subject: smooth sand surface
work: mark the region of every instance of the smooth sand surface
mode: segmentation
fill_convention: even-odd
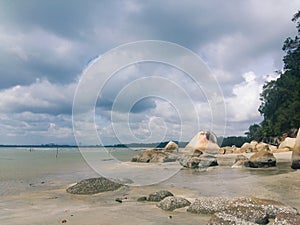
[[[239,197],[252,196],[276,200],[300,209],[300,171],[294,171],[285,166],[283,170],[269,169],[242,169],[224,168],[220,167],[198,174],[194,174],[189,170],[184,170],[170,179],[159,184],[149,186],[133,187],[124,187],[116,191],[98,194],[91,196],[79,196],[66,193],[65,187],[43,191],[35,191],[33,186],[31,193],[22,193],[1,198],[0,203],[0,224],[76,224],[81,225],[96,224],[109,225],[122,224],[126,225],[139,224],[185,224],[189,225],[194,224],[206,224],[210,217],[188,213],[185,209],[176,210],[173,212],[167,212],[157,208],[155,203],[147,202],[136,202],[137,198],[141,196],[146,196],[154,191],[163,190],[170,190],[174,195],[185,197],[192,201],[196,198],[202,196],[220,196]],[[284,165],[290,162],[291,152],[273,154],[277,159],[279,168]],[[186,182],[200,182],[198,187],[197,183],[190,188],[188,183],[180,185],[175,185],[178,179],[185,182],[185,179],[180,177],[185,175],[190,178]],[[227,180],[222,173],[224,170],[239,174]],[[114,200],[117,198],[122,198],[123,202],[119,203]],[[227,190],[221,193],[220,190]]]

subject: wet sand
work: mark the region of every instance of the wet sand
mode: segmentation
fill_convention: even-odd
[[[0,203],[0,218],[1,224],[61,224],[66,221],[66,224],[103,224],[107,225],[118,224],[186,224],[190,225],[195,224],[206,224],[210,217],[188,213],[185,209],[176,210],[173,212],[166,212],[156,207],[155,203],[145,202],[136,202],[137,198],[162,189],[171,191],[174,195],[185,197],[192,201],[196,198],[202,196],[210,196],[239,197],[252,196],[280,201],[286,204],[294,207],[300,210],[300,170],[296,171],[289,168],[291,155],[291,152],[274,154],[277,159],[278,164],[276,168],[258,169],[251,169],[247,168],[239,169],[235,169],[227,167],[221,167],[211,168],[205,172],[194,172],[190,170],[182,170],[172,178],[159,184],[137,187],[124,187],[116,191],[98,194],[91,196],[79,196],[66,193],[66,186],[36,191],[34,186],[31,192],[11,195],[1,198]],[[119,203],[114,200],[117,198],[124,198],[123,203]]]

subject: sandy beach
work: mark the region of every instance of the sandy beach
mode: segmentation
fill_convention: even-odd
[[[0,218],[1,224],[92,224],[104,224],[102,225],[123,224],[206,224],[210,216],[199,215],[186,212],[185,208],[171,212],[164,211],[158,208],[155,203],[147,202],[138,202],[137,198],[159,190],[170,190],[174,195],[184,197],[191,201],[201,196],[221,196],[234,198],[251,196],[270,199],[280,201],[286,204],[294,207],[300,210],[300,199],[299,195],[300,191],[300,171],[296,171],[289,168],[290,162],[291,152],[283,152],[274,154],[277,160],[277,168],[252,169],[248,168],[235,169],[228,167],[215,167],[205,171],[196,173],[191,170],[183,169],[179,171],[176,175],[161,183],[153,185],[136,187],[132,186],[122,187],[116,191],[108,192],[90,196],[73,195],[66,192],[67,185],[63,185],[59,187],[51,185],[51,182],[39,183],[32,185],[31,190],[33,191],[3,196],[0,201]],[[120,203],[115,201],[116,198],[122,198],[124,202]],[[42,190],[38,186],[44,186],[49,187]]]

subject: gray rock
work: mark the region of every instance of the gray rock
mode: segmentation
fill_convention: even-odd
[[[220,197],[203,197],[197,199],[191,204],[187,210],[188,212],[200,214],[212,214],[216,212],[224,211],[232,201],[226,198]]]
[[[208,223],[208,225],[257,225],[257,223],[250,222],[236,217],[232,215],[222,212],[217,212],[219,213],[215,213],[210,219]]]
[[[147,201],[147,197],[145,196],[141,196],[143,197],[140,197],[136,200],[140,202],[143,201]]]
[[[157,202],[158,202],[169,196],[174,196],[171,192],[164,190],[163,190],[149,194],[148,198],[147,199],[148,201]]]
[[[162,162],[160,163],[167,162],[175,162],[177,159],[177,155],[171,153],[166,151],[161,151],[163,150],[158,148],[156,149],[150,149],[146,150],[142,153],[137,154],[133,156],[131,160],[132,162],[151,163],[155,163]]]
[[[237,205],[231,204],[233,205],[228,206],[226,210],[223,212],[234,217],[247,221],[259,224],[266,224],[269,222],[267,213],[266,212],[262,207],[255,205]]]
[[[158,207],[164,210],[168,211],[172,211],[178,208],[182,208],[190,205],[191,203],[187,200],[183,198],[179,197],[170,196],[165,198],[157,204]]]
[[[215,166],[219,165],[217,163],[216,155],[208,154],[202,154],[198,156],[186,154],[187,155],[184,155],[179,158],[178,159],[179,163],[184,167],[193,169],[200,168],[206,168],[211,166]]]
[[[116,190],[123,186],[123,185],[112,181],[108,179],[103,177],[98,177],[100,178],[92,178],[83,180],[72,186],[66,189],[68,190],[65,190],[69,193],[74,194],[89,195],[99,193],[101,192],[112,191]]]
[[[273,225],[299,225],[300,223],[300,216],[299,214],[283,213],[278,213],[276,217],[274,222]]]

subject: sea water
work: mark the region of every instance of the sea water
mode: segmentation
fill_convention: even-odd
[[[207,170],[202,171],[198,171],[187,169],[182,169],[178,162],[170,163],[151,164],[139,163],[130,163],[132,156],[140,152],[138,149],[119,148],[109,148],[107,149],[101,148],[0,148],[0,196],[17,195],[15,194],[22,193],[64,188],[71,184],[90,177],[97,177],[102,175],[110,177],[126,179],[131,179],[139,185],[163,182],[167,185],[196,190],[203,195],[220,195],[233,197],[238,193],[252,193],[262,180],[267,176],[292,172],[288,163],[280,163],[275,168],[253,169],[246,168],[242,169],[233,169],[229,167],[212,167]]]
[[[77,148],[24,148],[2,147],[0,150],[0,196],[30,191],[34,189],[34,188],[39,190],[49,188],[57,188],[72,183],[77,182],[82,179],[99,176],[99,175],[90,165],[85,159],[84,156],[102,161],[114,159],[120,161],[130,161],[131,157],[139,151],[129,150],[131,149],[121,149],[87,148],[83,148],[80,150]],[[106,158],[109,153],[110,158]]]

